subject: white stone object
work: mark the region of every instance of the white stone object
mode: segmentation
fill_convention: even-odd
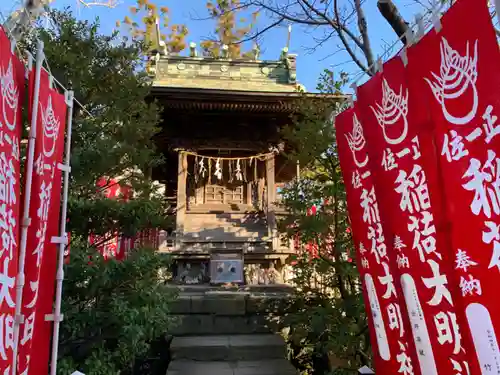
[[[358,370],[359,374],[375,375],[374,371],[369,368],[370,367],[364,366]]]

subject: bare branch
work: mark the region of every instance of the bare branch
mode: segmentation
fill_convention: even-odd
[[[328,26],[329,22],[325,20],[322,21],[317,19],[306,19],[302,18],[286,13],[286,9],[289,8],[289,5],[284,7],[276,8],[269,6],[262,2],[258,0],[256,1],[252,1],[246,4],[249,5],[253,5],[261,8],[268,11],[272,14],[276,15],[281,18],[294,23],[306,25],[312,25],[310,26],[319,25]]]
[[[339,49],[346,52],[359,69],[369,75],[373,75],[376,71],[374,55],[369,37],[367,21],[363,8],[364,0],[351,0],[347,2],[349,4],[346,9],[341,9],[342,5],[338,0],[242,0],[234,10],[255,8],[260,12],[265,12],[269,14],[271,20],[262,28],[254,30],[243,39],[233,42],[238,45],[259,38],[268,31],[286,22],[310,27],[310,31],[316,32],[321,26],[326,32],[319,38],[312,37],[317,46],[310,49],[315,50],[318,46],[325,45],[327,41],[338,36],[341,45]],[[377,4],[381,14],[388,22],[400,38],[406,44],[405,32],[410,28],[399,12],[392,0],[378,0]],[[335,44],[328,49],[336,49]],[[353,25],[356,18],[357,25]],[[327,51],[330,55],[332,51]]]
[[[347,52],[351,57],[356,65],[362,70],[367,73],[370,74],[367,66],[360,61],[357,56],[355,52],[353,51],[345,37],[344,32],[344,30],[339,28],[338,34],[340,39],[342,42]],[[341,23],[340,18],[338,6],[338,0],[334,0],[334,12],[336,16],[336,21],[339,25]],[[361,44],[360,48],[363,49],[363,47]]]
[[[255,40],[257,39],[267,32],[275,27],[280,25],[284,20],[285,19],[281,18],[276,21],[257,31],[248,37],[234,42],[233,43],[229,43],[229,45],[236,45],[248,42],[249,41]],[[219,40],[217,39],[211,39],[209,38],[205,40],[216,42]]]
[[[320,48],[324,46],[336,33],[336,32],[337,31],[333,30],[328,33],[324,33],[326,34],[322,37],[320,38],[312,36],[314,41],[315,41],[315,46],[313,47],[309,47],[305,46],[304,49],[310,54],[317,52]],[[337,53],[339,52],[346,51],[339,45],[337,45],[337,50],[330,53],[326,56],[332,56]],[[327,58],[320,58],[319,61],[323,61]]]
[[[407,40],[405,34],[408,31],[409,27],[408,23],[404,20],[397,8],[391,0],[378,0],[377,5],[378,8],[383,17],[384,17],[404,44],[407,45]]]
[[[358,27],[363,41],[363,45],[362,49],[367,61],[369,74],[373,74],[375,73],[373,52],[371,46],[368,34],[368,28],[366,18],[363,10],[361,4],[361,0],[355,0],[355,8],[357,13],[358,21]]]
[[[79,2],[80,3],[86,7],[99,6],[101,6],[109,8],[115,8],[118,4],[118,0],[97,0],[92,1],[78,0]]]
[[[267,0],[250,0],[241,6],[253,6],[269,12],[273,16],[277,17],[276,21],[244,41],[247,41],[263,34],[264,30],[269,30],[274,25],[280,24],[286,21],[298,24],[316,27],[323,26],[328,26],[332,28],[334,32],[329,32],[327,38],[322,38],[320,44],[323,44],[329,38],[338,35],[346,51],[351,57],[357,66],[365,72],[369,73],[368,68],[372,63],[373,59],[369,43],[366,44],[367,39],[366,34],[360,36],[352,29],[345,22],[355,14],[357,15],[359,10],[355,8],[350,13],[347,18],[342,17],[338,6],[334,7],[332,16],[328,14],[328,9],[331,5],[333,0],[324,3],[320,6],[313,0],[296,0],[283,4],[276,5]],[[360,56],[357,48],[365,55],[366,64]],[[363,21],[365,14],[361,14]],[[368,55],[365,53],[369,51]]]
[[[356,35],[346,26],[344,22],[340,22],[340,15],[337,7],[334,13],[337,18],[338,19],[334,20],[327,15],[326,12],[322,12],[315,8],[313,4],[312,4],[307,0],[299,0],[299,3],[303,1],[304,5],[321,18],[325,20],[328,24],[338,32],[342,31],[352,39],[356,43],[358,47],[362,49],[363,47],[362,43]]]

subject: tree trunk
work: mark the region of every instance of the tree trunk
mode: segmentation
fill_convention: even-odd
[[[403,44],[407,45],[408,43],[407,39],[405,35],[409,28],[409,24],[405,21],[394,3],[390,0],[378,0],[377,5],[379,10],[382,15],[387,21],[398,36],[402,40]]]

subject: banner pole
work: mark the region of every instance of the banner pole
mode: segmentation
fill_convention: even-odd
[[[31,196],[31,187],[32,183],[35,146],[39,102],[40,84],[42,67],[44,59],[44,45],[42,41],[38,41],[37,45],[35,81],[33,101],[29,136],[26,175],[24,194],[24,202],[19,252],[19,259],[18,274],[16,280],[16,293],[15,316],[13,336],[14,336],[12,372],[12,375],[16,375],[17,369],[20,324],[23,322],[24,318],[21,313],[22,305],[23,290],[25,283],[25,276],[24,272],[25,264],[28,228],[32,219],[29,217]]]
[[[495,1],[495,5],[496,15],[499,23],[500,25],[500,0],[495,0],[494,3]]]
[[[66,91],[66,103],[68,107],[67,122],[67,133],[65,154],[65,164],[61,164],[57,167],[64,173],[63,184],[63,197],[60,226],[60,238],[52,239],[52,243],[57,242],[59,246],[58,251],[58,266],[56,278],[56,292],[54,312],[53,316],[54,321],[52,344],[51,361],[50,375],[56,375],[58,358],[58,351],[60,324],[64,317],[61,314],[62,291],[64,276],[64,250],[68,242],[66,234],[67,211],[69,184],[69,177],[71,170],[70,164],[71,156],[71,145],[72,129],[73,109],[74,91]]]

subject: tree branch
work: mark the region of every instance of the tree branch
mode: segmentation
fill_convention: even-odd
[[[356,65],[365,72],[369,74],[370,74],[369,69],[368,69],[370,64],[366,65],[361,62],[349,44],[344,35],[344,30],[343,30],[339,28],[338,33],[339,37],[347,52],[351,57]],[[338,5],[338,0],[334,0],[334,12],[336,16],[336,22],[340,24],[340,19]],[[363,49],[363,47],[361,44],[360,48]],[[367,60],[368,62],[368,57]]]
[[[326,21],[326,23],[336,30],[338,33],[343,32],[351,38],[359,48],[363,48],[362,42],[359,39],[340,19],[340,15],[336,7],[334,12],[336,19],[334,20],[326,14],[326,12],[319,11],[316,7],[307,0],[299,0],[299,4],[302,2],[310,11],[314,13],[321,18]]]
[[[297,24],[316,27],[325,26],[331,27],[334,32],[327,33],[326,37],[322,39],[322,44],[336,33],[338,35],[342,45],[354,63],[364,72],[372,76],[375,71],[374,59],[368,35],[366,18],[361,7],[361,0],[355,0],[352,12],[346,17],[341,16],[337,0],[329,0],[320,4],[314,0],[290,0],[283,3],[276,4],[271,0],[247,0],[240,3],[234,10],[252,7],[268,12],[276,18],[263,28],[254,32],[245,38],[233,43],[238,44],[257,39],[271,29],[281,24],[286,21]],[[346,22],[353,14],[357,15],[359,34],[354,29],[349,27]],[[332,9],[332,4],[335,5],[330,15],[328,9]]]
[[[305,19],[296,17],[286,13],[286,11],[271,7],[260,1],[252,1],[249,3],[247,3],[247,6],[252,5],[262,8],[288,21],[300,24],[314,26],[326,26],[330,24],[326,20],[324,21],[313,19]],[[285,9],[288,7],[283,7],[279,9]]]
[[[363,10],[361,4],[361,0],[354,0],[355,6],[356,11],[358,19],[358,27],[361,34],[362,39],[363,43],[362,49],[367,61],[369,74],[374,75],[375,71],[373,52],[371,46],[368,34],[368,28],[366,18]]]
[[[246,38],[230,43],[230,45],[236,45],[245,43],[249,41],[258,39],[261,36],[271,29],[279,25],[286,19],[282,18],[281,18],[276,21],[268,25],[262,29],[257,31],[252,35]],[[213,39],[207,39],[210,41],[216,42],[219,40]]]
[[[294,23],[312,26],[330,26],[337,31],[342,30],[360,49],[364,48],[358,36],[349,29],[344,23],[340,23],[328,16],[325,12],[321,11],[313,4],[308,1],[310,0],[298,0],[297,5],[304,11],[304,17],[288,12],[289,5],[280,7],[280,8],[271,6],[266,4],[260,0],[257,0],[246,3],[245,7],[252,5],[263,9],[283,19]],[[319,18],[313,18],[309,12],[316,14]],[[311,11],[308,11],[304,8],[307,8]]]
[[[408,31],[409,27],[408,23],[406,22],[398,10],[395,4],[390,0],[378,0],[377,6],[381,14],[387,21],[392,28],[400,39],[402,40],[403,44],[407,45],[408,43],[405,34]]]

